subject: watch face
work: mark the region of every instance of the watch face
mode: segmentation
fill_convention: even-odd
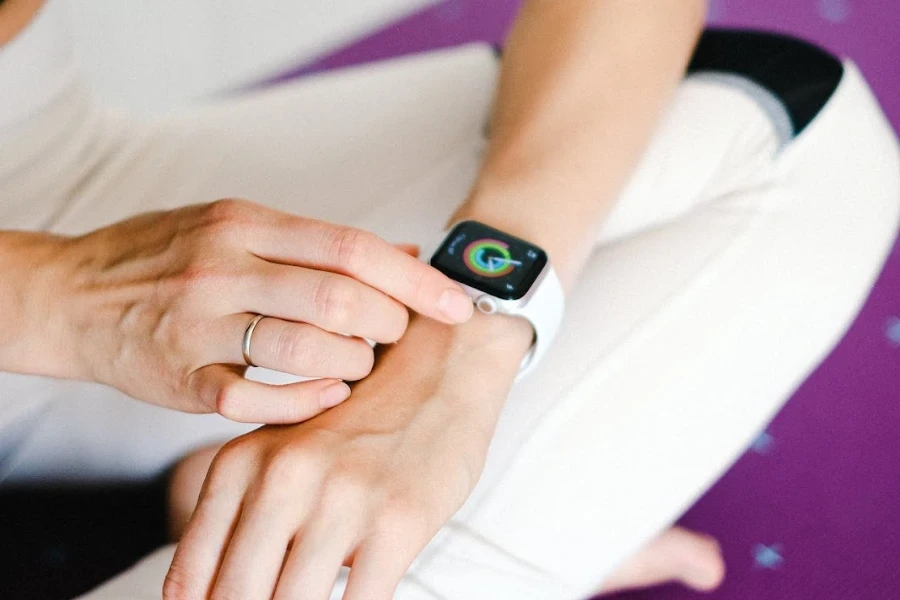
[[[542,249],[525,241],[474,221],[467,221],[456,225],[431,259],[430,264],[456,281],[498,298],[515,301],[525,296],[547,263],[547,255]]]

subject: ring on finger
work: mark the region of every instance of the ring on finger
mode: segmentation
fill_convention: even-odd
[[[265,317],[265,315],[259,314],[252,319],[245,330],[242,342],[242,352],[243,358],[247,365],[251,367],[256,367],[257,365],[253,361],[251,355],[251,344],[252,336],[258,323]]]

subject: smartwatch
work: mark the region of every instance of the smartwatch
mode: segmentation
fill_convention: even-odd
[[[521,363],[518,379],[530,372],[540,361],[558,332],[564,312],[564,292],[545,251],[534,244],[475,221],[465,221],[455,224],[429,261],[432,266],[460,284],[472,299],[479,311],[486,314],[498,313],[523,318],[530,322],[534,331],[533,344]]]

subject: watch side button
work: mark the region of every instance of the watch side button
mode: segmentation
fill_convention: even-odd
[[[484,295],[479,297],[476,301],[476,306],[482,313],[487,314],[492,314],[496,312],[498,307],[495,299],[492,297]]]

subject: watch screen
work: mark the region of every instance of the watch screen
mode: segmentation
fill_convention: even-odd
[[[525,296],[547,263],[547,255],[542,249],[521,239],[474,221],[467,221],[456,225],[431,259],[431,265],[456,281],[498,298],[516,300]]]

